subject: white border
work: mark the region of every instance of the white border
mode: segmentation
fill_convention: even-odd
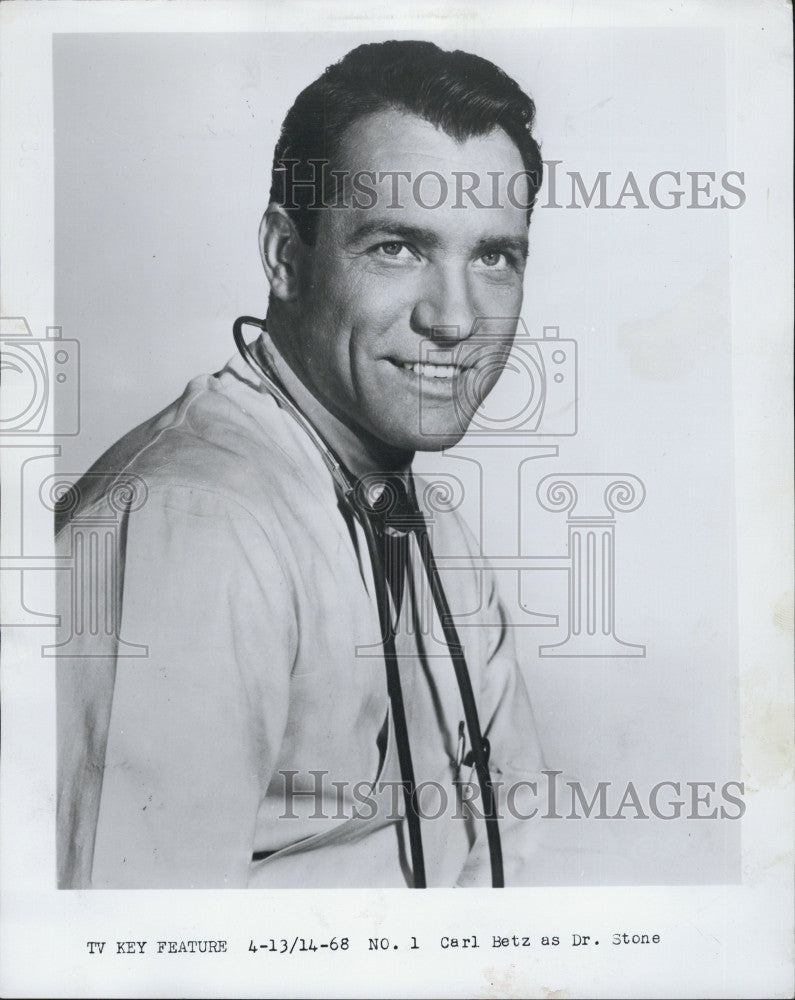
[[[54,785],[50,742],[29,736],[53,730],[54,704],[50,672],[15,671],[34,641],[28,629],[7,633],[3,661],[1,993],[6,996],[278,996],[293,995],[376,996],[564,996],[788,997],[792,987],[792,636],[783,627],[791,601],[791,413],[792,162],[790,9],[785,2],[533,4],[534,23],[571,28],[617,23],[643,26],[723,24],[727,33],[729,100],[735,114],[729,129],[729,159],[768,176],[769,199],[732,215],[732,309],[743,772],[749,809],[743,821],[743,883],[732,887],[549,889],[412,894],[391,892],[191,893],[59,893],[53,889],[51,821]],[[0,8],[2,236],[0,274],[4,315],[25,315],[37,332],[53,322],[53,239],[51,35],[63,31],[251,31],[428,28],[456,20],[478,28],[509,26],[528,16],[525,4],[448,3],[436,14],[414,4],[266,3],[4,2]],[[239,944],[250,937],[306,935],[313,932],[364,941],[378,935],[406,944],[413,933],[425,946],[421,952],[369,953],[359,947],[346,959],[311,956],[302,963],[231,953],[212,962],[176,957],[155,961],[85,956],[86,939],[222,937]],[[665,943],[656,950],[605,947],[598,950],[442,952],[439,936],[577,932],[608,934],[613,930],[657,930]],[[278,906],[279,931],[270,929]]]

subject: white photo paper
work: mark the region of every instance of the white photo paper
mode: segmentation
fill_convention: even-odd
[[[434,12],[417,4],[110,2],[8,3],[0,7],[2,254],[2,847],[0,990],[4,996],[787,997],[792,993],[791,75],[790,11],[785,3],[448,4]]]

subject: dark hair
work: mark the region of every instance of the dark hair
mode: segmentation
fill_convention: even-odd
[[[533,201],[541,185],[543,167],[538,143],[532,136],[536,105],[514,80],[487,59],[459,50],[447,51],[428,41],[394,40],[360,45],[334,64],[300,93],[285,118],[274,154],[270,201],[284,206],[293,219],[302,242],[315,244],[319,208],[328,203],[330,186],[327,168],[338,151],[346,129],[360,118],[391,107],[421,117],[459,141],[502,128],[515,143],[522,158],[530,187],[528,223]],[[313,189],[305,181],[315,181]]]

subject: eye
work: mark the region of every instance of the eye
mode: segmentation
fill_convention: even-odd
[[[507,262],[505,254],[495,250],[482,255],[480,258],[481,262],[487,267],[494,268]]]
[[[398,241],[389,241],[379,245],[376,249],[381,251],[385,255],[391,257],[396,257],[400,256],[402,250],[407,250],[408,249],[405,243]]]

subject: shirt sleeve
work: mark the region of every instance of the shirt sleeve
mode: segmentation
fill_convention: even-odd
[[[66,883],[101,888],[245,887],[247,880],[257,815],[286,726],[289,680],[297,646],[296,616],[285,575],[262,527],[244,508],[214,493],[185,487],[151,489],[146,505],[130,515],[118,557],[121,571],[119,635],[145,649],[145,655],[131,655],[123,643],[111,659],[64,661],[67,717],[59,727],[68,743],[62,784],[70,803],[62,811],[66,847],[63,854],[76,868]]]

